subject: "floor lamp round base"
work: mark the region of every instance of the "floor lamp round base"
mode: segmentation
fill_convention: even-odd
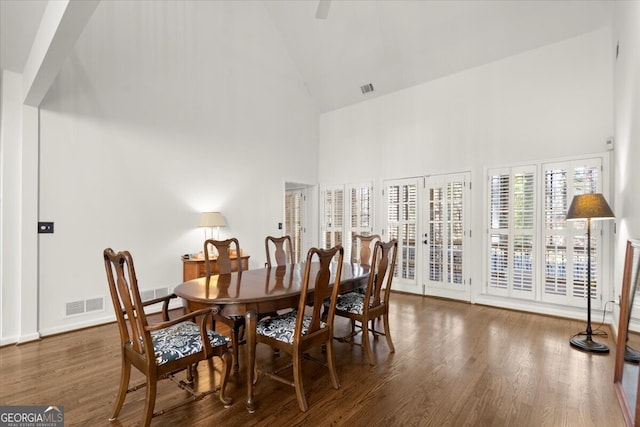
[[[581,349],[585,351],[600,353],[609,353],[609,348],[605,345],[594,341],[589,339],[582,339],[575,337],[570,340],[570,344],[574,347]]]

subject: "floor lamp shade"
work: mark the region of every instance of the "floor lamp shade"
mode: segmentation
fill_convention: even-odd
[[[592,337],[591,316],[591,220],[598,220],[613,219],[614,215],[610,207],[601,193],[591,193],[574,196],[566,216],[566,221],[579,220],[587,220],[587,326],[585,334],[579,333],[570,339],[570,344],[575,347],[587,351],[601,353],[608,353],[609,349],[606,345],[593,341]],[[586,335],[586,338],[581,338],[582,335]]]
[[[596,220],[613,219],[615,217],[610,207],[602,194],[598,193],[591,193],[589,194],[576,195],[573,199],[566,216],[566,220],[570,220],[591,219]]]

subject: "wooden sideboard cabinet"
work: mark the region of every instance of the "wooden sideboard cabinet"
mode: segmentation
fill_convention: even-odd
[[[183,266],[183,281],[186,281],[206,276],[205,259],[190,259],[182,258]],[[248,265],[249,255],[242,255],[240,258],[242,269],[244,271],[248,270]],[[211,259],[212,267],[212,274],[218,274],[217,263],[215,259]],[[237,257],[232,257],[232,271],[237,271],[238,261]]]

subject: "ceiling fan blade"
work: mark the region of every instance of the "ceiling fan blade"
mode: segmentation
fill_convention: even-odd
[[[317,9],[315,17],[317,19],[327,19],[331,2],[331,0],[319,0]]]

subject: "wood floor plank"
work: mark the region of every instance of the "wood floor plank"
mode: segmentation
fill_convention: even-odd
[[[369,366],[361,348],[335,342],[337,367],[341,388],[334,391],[325,368],[309,361],[304,367],[305,389],[310,408],[305,414],[299,411],[293,388],[262,377],[254,388],[258,409],[250,415],[243,406],[246,389],[244,368],[229,379],[228,392],[235,402],[225,410],[215,394],[201,401],[191,403],[153,419],[153,426],[233,426],[246,425],[269,426],[388,426],[392,425],[415,426],[622,426],[624,422],[613,388],[614,343],[611,337],[596,337],[611,348],[609,356],[584,353],[570,347],[568,338],[585,327],[583,322],[537,315],[451,301],[393,293],[391,300],[391,327],[396,353],[389,353],[385,338],[374,341],[377,366]],[[120,361],[116,324],[110,324],[42,339],[36,342],[0,348],[0,405],[63,405],[67,426],[133,426],[139,424],[144,404],[144,389],[129,395],[117,421],[109,423],[119,381]],[[159,384],[156,409],[163,408],[185,397],[185,393],[168,380]],[[205,363],[198,367],[198,388],[205,389],[219,383],[220,376]],[[258,346],[257,363],[266,366],[276,366],[286,361],[286,356],[276,357],[270,348]],[[347,334],[349,324],[341,319],[338,323],[339,333]],[[143,378],[135,371],[131,380],[140,382]],[[242,363],[245,350],[241,346]]]

